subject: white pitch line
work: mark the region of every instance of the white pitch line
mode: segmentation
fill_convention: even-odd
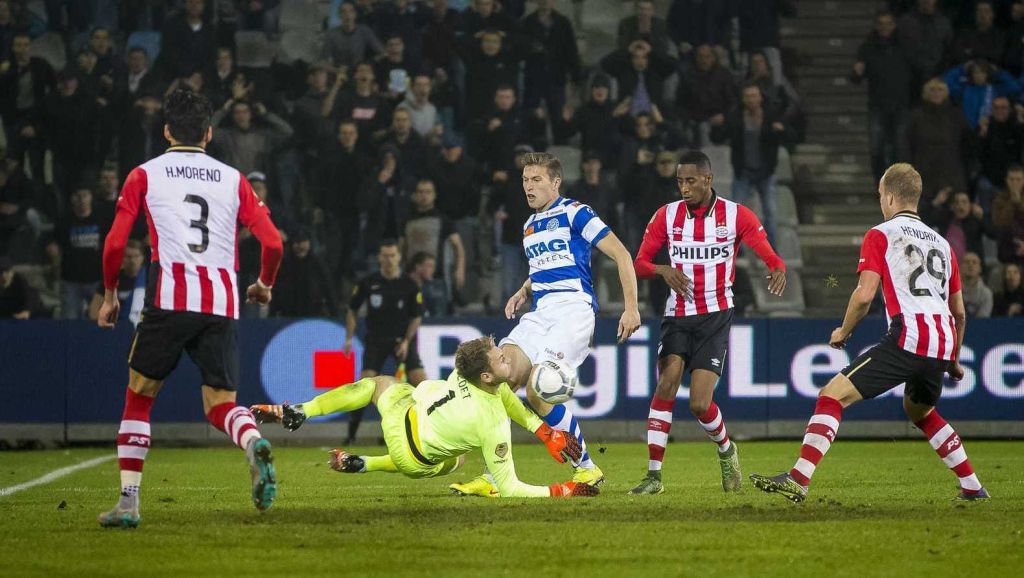
[[[8,496],[13,494],[36,486],[43,485],[71,474],[77,471],[89,468],[114,459],[118,456],[115,454],[95,458],[69,466],[58,469],[36,479],[32,480],[13,486],[5,488],[0,488],[0,497]]]

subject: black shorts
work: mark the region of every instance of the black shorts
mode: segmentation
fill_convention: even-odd
[[[137,327],[129,356],[129,367],[147,378],[158,380],[165,380],[177,365],[184,350],[201,371],[203,384],[219,389],[233,391],[237,389],[239,370],[236,321],[226,317],[181,311],[169,311],[147,306]]]
[[[870,399],[882,394],[902,383],[906,384],[904,396],[918,404],[935,406],[942,392],[942,378],[948,367],[950,361],[919,356],[903,349],[890,339],[886,339],[852,361],[841,373],[847,377],[864,399]]]
[[[687,370],[701,369],[711,371],[720,376],[724,368],[727,353],[729,336],[733,315],[733,308],[723,311],[680,317],[663,317],[658,355],[659,359],[669,355],[676,355],[682,358]]]
[[[390,340],[366,340],[362,366],[363,370],[371,370],[379,374],[383,371],[384,365],[388,358],[394,356],[396,347],[402,338],[397,338]],[[417,339],[410,340],[405,362],[405,368],[407,373],[417,369],[423,369],[423,364],[418,353]],[[396,358],[396,364],[400,362]]]

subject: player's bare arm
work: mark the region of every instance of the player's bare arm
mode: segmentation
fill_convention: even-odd
[[[953,315],[956,331],[956,337],[952,360],[948,367],[947,372],[952,379],[959,381],[964,377],[964,370],[960,363],[960,350],[965,333],[966,323],[966,311],[961,291],[957,291],[951,295],[948,302],[951,314]]]
[[[614,233],[609,232],[596,245],[599,250],[613,260],[616,264],[623,293],[625,305],[625,310],[620,318],[617,333],[618,342],[622,343],[627,339],[639,328],[641,321],[638,307],[637,292],[637,281],[631,257],[628,251]]]
[[[851,295],[842,326],[834,330],[830,338],[830,346],[837,349],[843,349],[858,324],[867,314],[880,284],[881,278],[875,271],[865,270],[860,273],[858,285]]]
[[[507,319],[514,319],[517,311],[525,304],[529,302],[532,296],[532,281],[528,278],[520,289],[510,297],[505,306],[505,314]]]

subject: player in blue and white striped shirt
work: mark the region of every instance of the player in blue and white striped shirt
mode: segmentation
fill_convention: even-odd
[[[561,162],[549,153],[532,153],[525,156],[523,182],[527,202],[534,211],[524,226],[524,247],[530,267],[529,279],[507,302],[505,312],[509,320],[532,297],[532,308],[500,345],[512,362],[510,385],[514,388],[526,385],[533,365],[552,360],[575,372],[589,354],[598,306],[593,286],[591,255],[594,246],[616,262],[624,297],[625,310],[620,319],[617,336],[621,344],[641,325],[637,297],[637,285],[631,254],[589,206],[560,196],[559,189],[562,179]],[[597,485],[604,480],[603,474],[590,458],[577,421],[565,405],[549,405],[527,388],[527,398],[532,406],[547,424],[556,429],[573,433],[585,450],[579,464],[574,463],[574,481]],[[484,476],[464,484],[452,484],[452,490],[464,494],[493,495],[494,489]]]

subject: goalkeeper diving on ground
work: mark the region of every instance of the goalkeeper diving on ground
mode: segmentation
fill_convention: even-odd
[[[339,472],[358,473],[377,471],[400,473],[412,478],[430,478],[450,474],[463,464],[467,453],[479,449],[502,497],[551,497],[596,496],[599,491],[596,486],[570,481],[541,486],[524,483],[516,475],[512,453],[510,419],[538,436],[558,462],[580,458],[583,450],[575,437],[553,429],[526,408],[506,384],[511,372],[511,362],[489,335],[460,344],[455,357],[455,370],[447,380],[425,380],[415,388],[390,376],[377,376],[341,386],[301,404],[293,405],[257,405],[250,408],[260,422],[280,422],[287,430],[294,431],[308,418],[355,410],[374,403],[381,415],[381,425],[388,452],[386,456],[355,456],[339,448],[331,451],[331,467]]]

